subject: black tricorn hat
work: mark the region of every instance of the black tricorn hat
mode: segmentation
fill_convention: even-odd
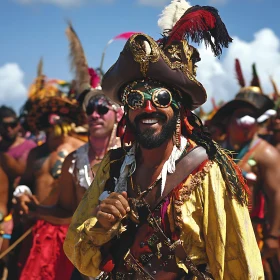
[[[189,107],[189,109],[194,109],[203,104],[207,98],[205,89],[197,80],[189,68],[191,62],[188,63],[187,58],[188,51],[192,48],[191,52],[199,58],[198,53],[193,51],[194,48],[191,47],[184,41],[178,43],[163,49],[152,38],[147,35],[139,33],[132,36],[127,42],[117,61],[105,74],[102,81],[102,88],[104,93],[113,101],[120,104],[121,100],[120,96],[122,88],[129,83],[133,81],[145,79],[147,76],[150,79],[162,82],[170,88],[175,88],[180,91],[184,101],[184,105]],[[177,60],[180,56],[180,62]]]
[[[274,108],[274,103],[269,97],[262,93],[261,89],[259,87],[249,86],[250,87],[245,87],[241,89],[239,93],[236,95],[235,99],[230,101],[221,107],[212,118],[210,121],[211,124],[218,124],[225,125],[235,110],[242,108],[248,108],[253,109],[254,115],[253,117],[257,118],[263,114],[268,110]]]

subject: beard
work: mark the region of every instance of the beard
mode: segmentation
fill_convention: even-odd
[[[168,122],[165,115],[160,113],[152,113],[148,114],[144,113],[135,118],[133,125],[127,117],[127,125],[132,131],[135,135],[136,141],[145,149],[152,149],[160,147],[163,143],[172,138],[176,130],[176,126],[178,114],[174,113],[174,115]],[[155,134],[156,130],[153,128],[148,128],[143,131],[140,130],[139,125],[141,120],[148,117],[149,118],[157,118],[163,121],[164,123],[160,132]]]

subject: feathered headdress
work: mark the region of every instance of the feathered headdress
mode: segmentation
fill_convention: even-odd
[[[206,46],[210,45],[212,50],[216,56],[220,56],[222,52],[222,47],[228,47],[228,45],[232,40],[228,33],[226,28],[219,15],[217,10],[215,8],[207,6],[199,6],[197,5],[192,7],[189,3],[184,0],[177,1],[173,0],[170,5],[165,8],[158,23],[162,30],[164,37],[164,47],[170,46],[173,42],[180,41],[185,39],[189,40],[190,39],[199,45],[203,40]]]
[[[66,34],[69,40],[70,52],[71,68],[75,73],[77,90],[78,94],[82,94],[83,92],[99,86],[100,80],[98,75],[93,68],[89,68],[83,48],[81,43],[71,23],[72,22],[68,22],[68,26],[66,30]]]

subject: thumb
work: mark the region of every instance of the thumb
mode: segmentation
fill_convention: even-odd
[[[123,192],[121,193],[124,198],[127,199],[127,192]]]
[[[30,200],[36,204],[37,205],[39,205],[40,204],[38,200],[35,195],[31,195],[33,196],[30,196]]]

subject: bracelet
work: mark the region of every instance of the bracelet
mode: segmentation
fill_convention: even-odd
[[[279,236],[272,235],[270,234],[271,235],[266,235],[264,238],[264,240],[268,239],[279,240],[280,238]]]

